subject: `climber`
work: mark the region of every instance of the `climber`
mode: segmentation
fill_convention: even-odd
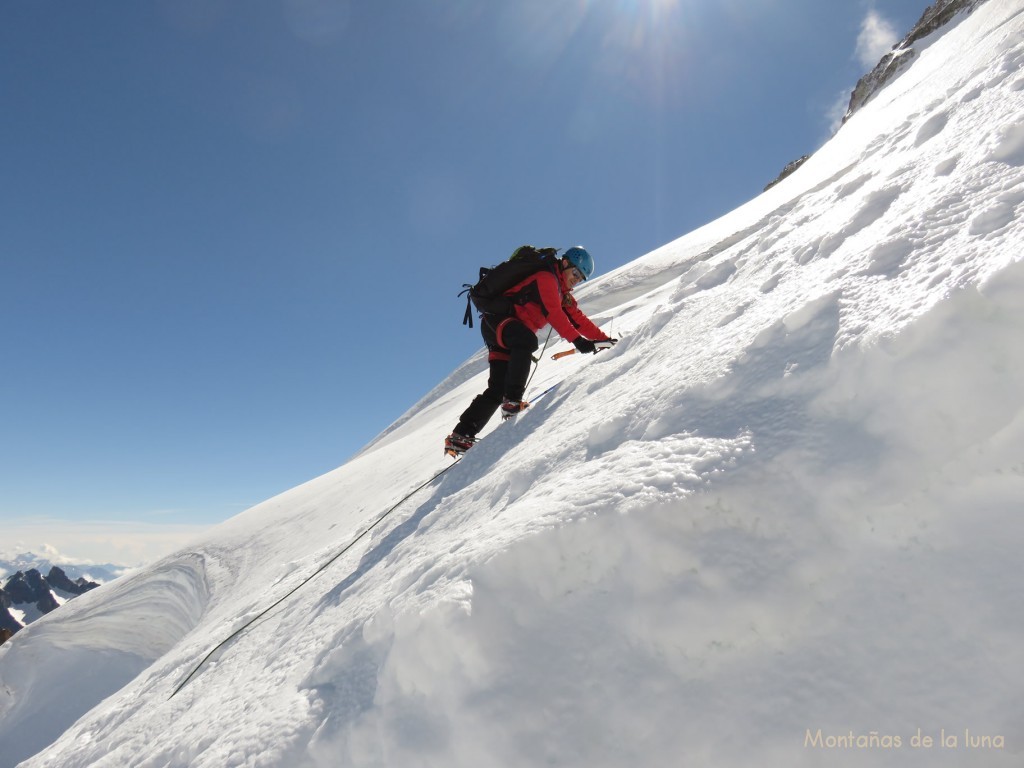
[[[581,353],[593,353],[610,347],[618,341],[606,335],[580,310],[572,293],[575,286],[591,277],[594,271],[594,259],[581,245],[569,248],[559,259],[554,256],[555,249],[543,249],[549,256],[537,270],[501,293],[513,301],[505,303],[512,309],[501,314],[481,313],[481,333],[488,349],[489,377],[486,390],[475,397],[445,441],[445,453],[454,457],[462,456],[476,441],[476,436],[499,408],[503,419],[513,418],[530,405],[523,399],[534,352],[539,346],[536,332],[548,324]],[[506,264],[513,262],[523,249],[521,247]]]

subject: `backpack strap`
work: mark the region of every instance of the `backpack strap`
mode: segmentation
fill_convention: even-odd
[[[457,295],[460,296],[466,295],[466,308],[462,324],[473,329],[472,308],[470,293],[473,287],[471,284],[463,284],[463,290]]]
[[[467,305],[462,324],[473,329],[473,313],[472,294],[475,284],[463,284],[463,290],[457,296],[466,295],[466,299]],[[480,267],[478,282],[484,278],[491,270],[487,267]]]

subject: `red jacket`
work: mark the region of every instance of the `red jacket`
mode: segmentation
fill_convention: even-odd
[[[565,284],[562,271],[556,269],[557,275],[547,270],[541,270],[510,289],[505,295],[512,295],[530,287],[532,283],[536,283],[536,294],[539,294],[540,302],[532,301],[515,307],[515,317],[535,333],[549,323],[567,341],[572,342],[581,336],[594,341],[609,339],[578,307],[575,299]]]

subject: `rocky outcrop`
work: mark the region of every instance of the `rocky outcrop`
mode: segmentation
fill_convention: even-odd
[[[891,51],[882,58],[872,71],[862,77],[852,92],[848,107],[842,120],[843,124],[861,107],[907,68],[917,56],[915,45],[949,23],[959,15],[969,13],[988,0],[938,0],[927,8],[920,19],[902,41],[896,44]],[[788,164],[776,179],[763,188],[769,189],[797,170],[811,155],[804,156]]]
[[[26,572],[19,571],[9,579],[3,588],[15,606],[22,604],[34,604],[40,612],[47,613],[59,607],[49,585],[38,570],[32,568]]]
[[[860,79],[852,93],[847,111],[843,119],[844,123],[862,106],[910,65],[918,54],[913,45],[944,27],[958,15],[971,12],[987,0],[939,0],[927,8],[921,18],[904,39],[882,58],[873,70]]]
[[[52,587],[74,595],[78,595],[95,588],[99,586],[97,582],[90,581],[82,577],[72,581],[60,567],[53,566],[46,578],[47,583]]]
[[[59,604],[54,594],[54,588],[70,599],[100,585],[81,577],[76,580],[71,580],[60,567],[52,566],[46,578],[35,568],[17,572],[11,576],[0,590],[0,629],[6,629],[13,634],[24,627],[11,612],[11,607],[23,610],[32,606],[38,614],[46,614],[58,608]]]
[[[774,186],[793,173],[805,162],[809,159],[810,155],[804,155],[796,160],[792,161],[786,165],[778,177],[764,187],[764,191],[766,191]]]
[[[12,604],[9,596],[0,588],[0,632],[6,632],[12,635],[23,626],[10,614],[9,609]]]

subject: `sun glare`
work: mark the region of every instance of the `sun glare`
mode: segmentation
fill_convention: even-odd
[[[656,23],[669,17],[680,9],[681,0],[591,0],[590,5],[611,5],[616,13],[645,21],[649,23]]]
[[[586,0],[587,12],[601,17],[601,70],[637,97],[662,101],[671,97],[671,83],[686,73],[685,64],[688,38],[694,34],[695,29],[691,19],[684,18],[686,0]]]
[[[588,94],[605,92],[629,102],[665,105],[686,97],[685,82],[696,75],[695,58],[701,46],[700,35],[707,18],[707,5],[690,0],[579,0],[569,3],[555,3],[532,0],[503,4],[498,12],[502,41],[509,60],[517,67],[543,72],[569,67],[577,69],[576,74],[588,79],[580,82]]]

